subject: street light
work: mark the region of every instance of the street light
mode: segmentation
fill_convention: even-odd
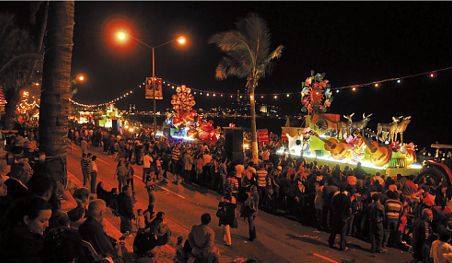
[[[154,136],[157,131],[156,108],[156,97],[155,64],[155,49],[176,42],[181,46],[184,46],[187,42],[186,37],[181,35],[176,38],[160,44],[153,46],[133,36],[125,31],[121,30],[116,32],[115,37],[118,42],[123,44],[130,38],[141,44],[146,47],[151,49],[152,55],[152,72],[153,98],[153,120]]]

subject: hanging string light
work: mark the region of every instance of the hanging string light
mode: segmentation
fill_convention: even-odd
[[[369,87],[373,87],[377,88],[387,82],[396,82],[397,84],[401,84],[402,80],[422,76],[426,76],[432,79],[436,78],[439,72],[448,71],[452,69],[452,66],[443,68],[420,73],[390,78],[365,83],[348,85],[337,87],[332,88],[337,94],[342,90],[352,90],[354,93],[358,88]],[[121,95],[106,102],[98,104],[84,104],[76,101],[72,99],[69,99],[72,104],[86,108],[93,108],[113,104],[118,101],[124,99],[128,96],[133,93],[133,89]],[[213,91],[191,88],[193,90],[193,94],[202,96],[204,94],[210,97],[210,93],[214,97],[218,94],[222,97],[225,95],[230,97],[231,99],[234,98],[235,93],[223,93],[219,94]],[[264,96],[270,96],[276,99],[285,95],[286,98],[290,98],[292,94],[293,95],[298,95],[300,94],[299,90],[294,92],[274,93],[268,93],[254,94],[264,100]],[[167,87],[171,87],[173,90],[181,85],[165,80],[162,83],[166,84]],[[144,82],[141,84],[137,85],[137,88],[142,88],[146,86]],[[241,99],[243,99],[243,95],[237,95]]]

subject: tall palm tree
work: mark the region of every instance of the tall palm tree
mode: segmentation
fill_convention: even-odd
[[[252,136],[252,142],[251,146],[252,152],[252,159],[254,163],[258,163],[258,148],[256,124],[255,97],[255,90],[258,85],[259,80],[264,77],[270,71],[272,64],[272,60],[281,57],[283,46],[281,45],[274,50],[270,52],[270,33],[264,20],[255,14],[249,14],[248,16],[240,20],[236,24],[237,30],[227,31],[215,34],[210,38],[209,43],[215,44],[225,55],[219,63],[216,69],[216,78],[222,80],[230,76],[234,76],[240,78],[246,78],[246,83],[245,87],[250,99],[251,128]]]
[[[39,126],[39,139],[40,149],[47,154],[46,167],[52,177],[54,177],[58,182],[66,183],[67,179],[66,168],[67,132],[69,107],[72,53],[73,43],[74,17],[74,1],[52,1],[49,6],[48,15],[47,34],[45,44],[46,53],[44,57]]]

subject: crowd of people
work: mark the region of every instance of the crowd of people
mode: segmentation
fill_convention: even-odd
[[[277,155],[276,150],[284,143],[276,136],[272,135],[268,144],[260,148],[258,164],[251,161],[251,151],[245,151],[243,160],[229,160],[224,150],[224,139],[207,143],[174,141],[162,136],[157,138],[143,130],[136,134],[119,134],[95,126],[82,126],[72,123],[67,137],[80,146],[83,187],[71,189],[45,175],[45,153],[37,151],[36,133],[25,130],[3,138],[0,149],[0,195],[1,215],[0,256],[3,262],[72,262],[76,257],[81,262],[94,262],[99,259],[122,263],[121,240],[126,238],[136,229],[133,245],[135,257],[142,262],[155,256],[156,250],[169,242],[172,233],[166,222],[164,211],[154,212],[154,188],[157,182],[173,179],[174,184],[194,184],[218,192],[221,197],[215,215],[223,229],[223,238],[225,246],[233,246],[231,230],[238,227],[238,217],[243,217],[248,224],[250,242],[259,237],[254,222],[259,210],[296,219],[302,223],[330,233],[328,242],[331,247],[336,247],[336,235],[340,236],[338,249],[347,250],[347,238],[351,236],[368,241],[370,253],[386,253],[386,246],[411,251],[415,261],[447,262],[452,260],[452,247],[449,242],[452,223],[449,182],[443,178],[427,178],[417,179],[413,176],[387,177],[379,173],[369,174],[359,164],[355,167],[332,167],[285,155]],[[209,226],[213,218],[206,212],[201,217],[201,224],[193,226],[184,243],[183,237],[178,238],[175,262],[219,262],[219,250],[215,242],[215,231]],[[98,146],[106,154],[113,155],[118,164],[116,170],[117,188],[105,189],[100,179],[95,156],[89,149]],[[120,230],[123,235],[118,241],[108,235],[102,225],[109,207],[120,219]],[[145,183],[149,199],[147,208],[135,210],[135,173]],[[142,165],[142,171],[135,171],[132,164]]]

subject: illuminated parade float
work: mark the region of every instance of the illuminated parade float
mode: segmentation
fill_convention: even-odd
[[[171,113],[167,116],[166,124],[169,128],[169,134],[171,138],[189,141],[199,140],[212,143],[216,142],[220,135],[220,128],[214,128],[213,121],[203,119],[193,108],[196,104],[194,97],[191,93],[191,89],[184,85],[182,85],[176,88],[176,94],[173,94],[171,102],[173,109]]]
[[[333,101],[332,90],[324,74],[316,74],[312,73],[302,85],[301,100],[303,106],[302,111],[306,113],[303,127],[282,127],[282,134],[287,140],[287,146],[279,149],[278,153],[310,159],[316,159],[319,163],[336,164],[340,166],[353,166],[361,163],[364,170],[384,173],[390,175],[402,174],[403,175],[419,173],[421,165],[416,163],[415,143],[404,143],[403,134],[411,120],[411,116],[403,117],[393,117],[393,121],[389,123],[378,123],[376,133],[367,127],[372,115],[363,113],[361,121],[353,121],[354,113],[343,116],[346,121],[342,121],[340,114],[325,113]]]

